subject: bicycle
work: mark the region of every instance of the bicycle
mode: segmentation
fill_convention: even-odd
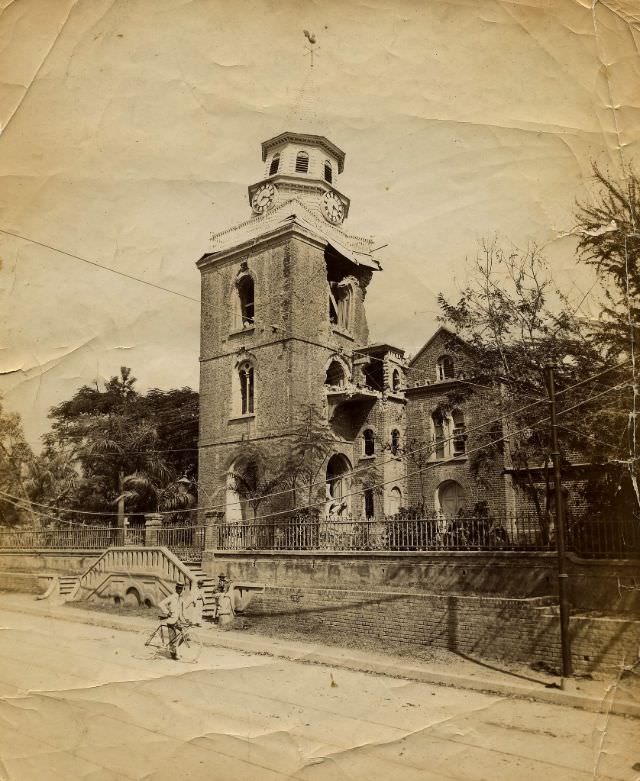
[[[174,624],[176,634],[174,645],[179,660],[188,663],[195,663],[199,657],[202,649],[202,642],[191,624],[185,622]],[[145,638],[144,645],[146,653],[146,658],[152,659],[158,656],[164,656],[171,657],[171,647],[167,622],[161,620],[158,626],[149,635],[147,630],[142,634]]]

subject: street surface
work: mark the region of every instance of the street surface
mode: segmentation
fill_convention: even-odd
[[[479,781],[639,779],[640,721],[621,717],[366,674],[206,647],[196,664],[142,658],[142,637],[136,633],[5,611],[0,614],[0,780],[5,781],[112,781],[119,778],[158,781],[267,781],[285,779],[347,781],[429,781],[455,779]]]

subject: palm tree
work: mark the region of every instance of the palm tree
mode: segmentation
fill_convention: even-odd
[[[133,509],[138,512],[157,511],[171,492],[167,493],[168,488],[175,482],[177,476],[158,451],[159,439],[156,427],[146,421],[136,421],[123,414],[113,414],[89,420],[84,433],[84,442],[78,450],[88,479],[100,482],[106,477],[110,486],[107,490],[110,501],[118,505],[118,527],[124,528],[124,509],[126,501],[133,502]]]
[[[63,510],[66,504],[73,503],[75,494],[81,484],[82,479],[75,462],[75,453],[73,448],[63,445],[57,448],[52,435],[44,435],[44,447],[41,453],[30,460],[24,485],[26,493],[31,501],[56,508],[60,508],[57,514],[69,514]]]
[[[234,462],[235,466],[229,473],[229,478],[231,486],[242,502],[246,503],[251,509],[254,521],[258,515],[259,508],[266,497],[283,489],[289,488],[291,483],[291,476],[287,469],[282,469],[278,458],[266,453],[263,449],[256,445],[250,443],[245,445]]]

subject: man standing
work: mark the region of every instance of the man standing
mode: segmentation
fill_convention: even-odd
[[[202,590],[204,583],[203,579],[196,582],[192,581],[189,593],[184,606],[185,615],[188,619],[190,623],[197,626],[201,626],[203,618],[204,600],[204,594]]]
[[[183,583],[176,583],[175,588],[175,592],[171,594],[164,600],[160,603],[161,617],[167,625],[169,640],[169,644],[170,654],[172,659],[178,659],[176,645],[177,631],[182,621],[184,621],[184,602],[182,597],[183,587]]]

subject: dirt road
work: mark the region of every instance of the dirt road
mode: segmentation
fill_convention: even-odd
[[[115,779],[245,781],[285,779],[347,781],[434,781],[438,779],[509,781],[536,779],[551,781],[639,778],[633,764],[640,761],[640,721],[632,719],[430,685],[207,647],[196,664],[142,658],[142,639],[136,633],[8,612],[0,613],[0,779],[15,781],[111,781]]]

